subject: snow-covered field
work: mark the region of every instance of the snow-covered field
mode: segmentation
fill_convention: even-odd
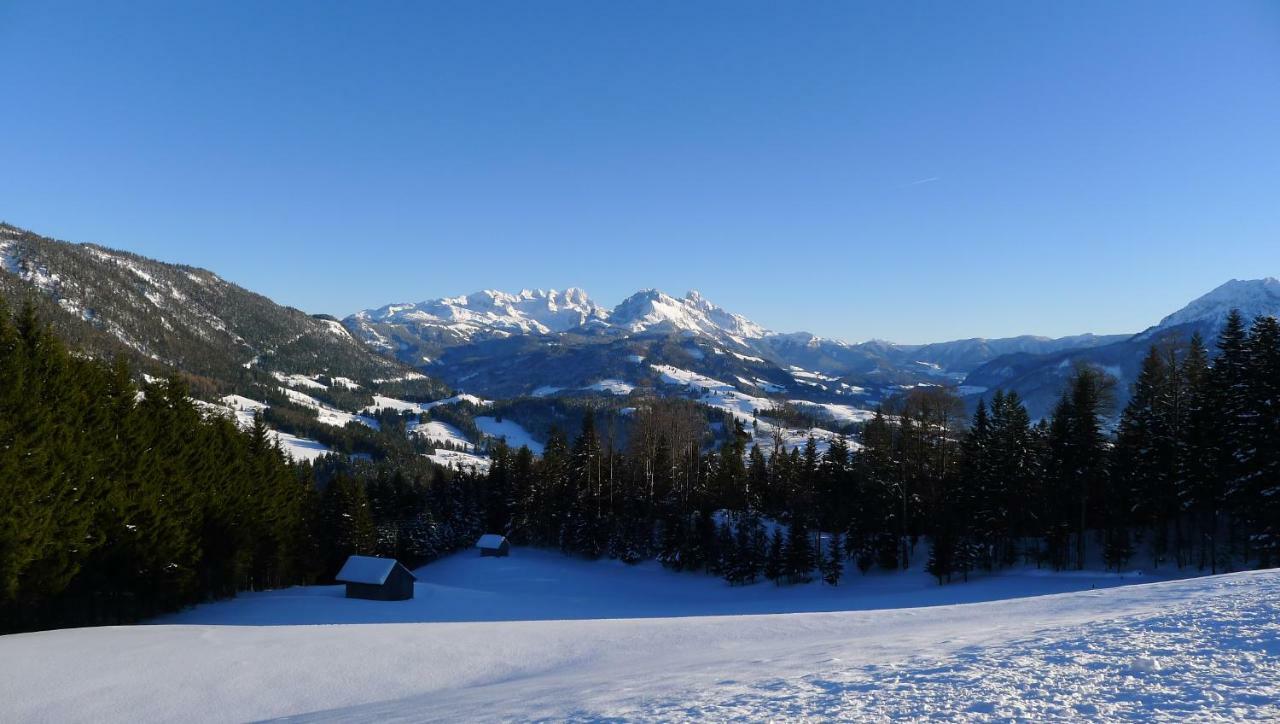
[[[339,587],[294,588],[203,606],[150,625],[68,630],[0,637],[0,720],[26,721],[252,720],[281,717],[329,721],[820,719],[1223,720],[1280,718],[1280,570],[1171,581],[1094,573],[1057,575],[1020,571],[945,587],[930,584],[922,573],[852,576],[847,586],[732,589],[710,577],[666,572],[657,566],[569,560],[547,552],[516,549],[510,559],[482,559],[469,551],[420,569],[415,601],[384,603],[343,599]]]
[[[477,427],[483,434],[497,438],[503,438],[510,447],[517,448],[527,445],[535,455],[543,455],[544,445],[540,443],[520,424],[505,418],[500,421],[495,417],[479,416],[473,419]]]

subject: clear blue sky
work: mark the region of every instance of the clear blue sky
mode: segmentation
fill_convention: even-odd
[[[0,0],[0,218],[61,239],[97,242],[158,258],[202,266],[286,304],[341,316],[366,307],[492,288],[581,286],[609,306],[643,286],[680,294],[690,288],[769,327],[858,340],[874,337],[915,342],[974,336],[1136,331],[1227,279],[1280,275],[1280,2],[1006,2],[1002,3],[562,2],[65,2]]]

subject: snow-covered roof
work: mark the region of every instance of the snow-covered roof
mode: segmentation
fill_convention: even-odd
[[[345,583],[358,583],[380,585],[384,583],[391,572],[399,563],[394,559],[352,555],[348,559],[336,577],[337,581]]]
[[[499,534],[486,534],[481,536],[477,542],[475,547],[481,549],[495,549],[500,548],[502,544],[506,541],[505,537]]]

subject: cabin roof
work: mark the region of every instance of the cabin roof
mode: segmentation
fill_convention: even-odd
[[[475,547],[482,549],[498,549],[506,540],[505,536],[490,533],[482,535],[478,540]]]
[[[337,581],[345,583],[356,583],[382,585],[396,566],[400,565],[396,559],[351,555],[336,576]]]

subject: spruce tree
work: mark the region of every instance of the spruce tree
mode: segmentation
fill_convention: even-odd
[[[815,555],[809,531],[802,518],[796,516],[792,521],[788,531],[786,546],[786,559],[785,572],[790,583],[809,583],[812,579],[812,574],[815,567]]]
[[[764,565],[764,575],[776,584],[780,583],[782,578],[787,574],[787,561],[785,545],[781,527],[775,527],[770,538]]]
[[[843,546],[839,533],[832,533],[828,542],[822,565],[822,576],[825,583],[832,586],[837,586],[843,575],[844,563]]]

